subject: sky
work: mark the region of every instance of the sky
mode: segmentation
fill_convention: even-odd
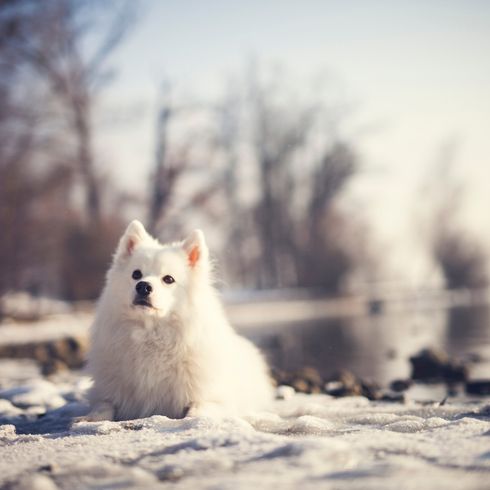
[[[301,1],[190,1],[142,0],[140,15],[130,36],[111,61],[118,75],[104,96],[105,127],[100,145],[104,156],[114,167],[124,187],[144,189],[153,156],[155,109],[161,80],[168,79],[182,92],[197,97],[213,97],[221,92],[228,77],[243,72],[247,62],[254,59],[264,66],[280,64],[299,89],[309,90],[315,77],[325,77],[334,82],[336,95],[354,107],[350,122],[351,138],[362,157],[363,171],[351,187],[352,201],[373,225],[381,247],[390,248],[394,270],[406,274],[406,262],[410,259],[409,280],[422,281],[428,272],[417,235],[419,216],[428,210],[430,201],[420,188],[448,144],[452,146],[456,176],[467,185],[468,193],[463,214],[464,224],[484,239],[490,240],[489,212],[490,142],[490,2],[479,0],[457,1],[311,0]]]

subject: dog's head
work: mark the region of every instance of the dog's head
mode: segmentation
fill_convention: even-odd
[[[108,278],[111,294],[117,295],[120,307],[127,307],[132,314],[139,315],[148,315],[156,317],[165,317],[179,304],[188,300],[190,289],[198,279],[208,281],[209,265],[208,251],[202,231],[196,230],[184,241],[166,245],[161,244],[147,233],[144,227],[138,220],[131,222],[120,240]]]

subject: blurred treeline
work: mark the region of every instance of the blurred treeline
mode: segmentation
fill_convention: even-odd
[[[0,243],[0,291],[26,289],[33,293],[49,293],[71,299],[94,297],[100,288],[104,270],[122,223],[118,196],[107,178],[98,170],[99,161],[95,152],[93,115],[100,91],[109,80],[111,73],[106,69],[107,59],[123,38],[129,26],[129,11],[126,5],[115,14],[109,10],[123,3],[62,0],[3,0],[0,5],[0,224],[2,235]]]
[[[155,126],[155,149],[153,166],[144,195],[132,195],[117,188],[115,174],[97,153],[95,142],[100,128],[94,123],[102,92],[110,90],[112,54],[131,32],[136,12],[133,2],[77,0],[1,0],[0,5],[0,247],[0,293],[10,290],[26,290],[73,300],[94,298],[99,294],[112,251],[128,219],[139,217],[154,233],[166,239],[181,237],[192,226],[204,227],[217,247],[217,254],[228,285],[247,288],[308,287],[333,295],[343,291],[353,277],[369,280],[375,278],[379,263],[372,251],[369,228],[344,201],[345,191],[362,166],[354,145],[341,134],[343,107],[327,106],[315,90],[297,92],[287,84],[285,75],[250,64],[243,75],[230,81],[220,100],[207,103],[177,96],[178,89],[163,82]],[[452,254],[436,243],[437,256],[444,260]],[[449,286],[460,287],[457,279]]]

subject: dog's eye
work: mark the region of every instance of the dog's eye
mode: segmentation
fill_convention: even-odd
[[[132,274],[132,278],[135,280],[138,280],[142,278],[142,273],[141,271],[137,269],[138,270],[134,270]]]
[[[175,282],[174,278],[172,276],[168,275],[165,275],[162,280],[167,284],[171,284]]]

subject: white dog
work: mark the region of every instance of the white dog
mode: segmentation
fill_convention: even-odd
[[[149,235],[139,221],[132,221],[120,241],[98,307],[93,328],[88,367],[94,381],[90,396],[92,409],[91,418],[120,420],[138,418],[158,414],[180,419],[186,415],[211,415],[240,414],[259,409],[272,399],[272,389],[266,364],[259,352],[250,342],[236,334],[230,326],[213,287],[208,252],[203,233],[197,229],[183,242],[163,245]]]

